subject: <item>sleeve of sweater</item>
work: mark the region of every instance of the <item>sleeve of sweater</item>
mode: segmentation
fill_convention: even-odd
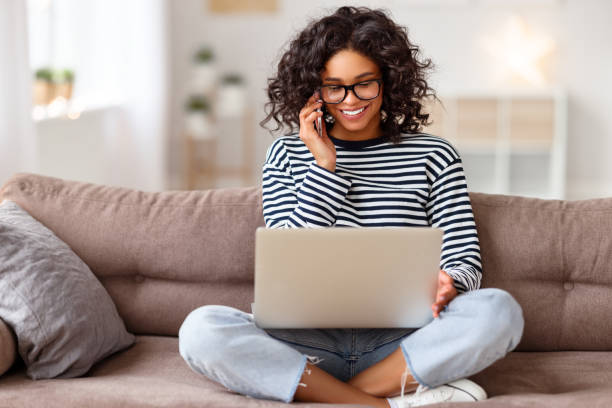
[[[298,185],[293,177],[288,153],[282,139],[277,139],[268,149],[263,167],[262,189],[263,201],[263,214],[266,226],[270,228],[328,227],[334,224],[338,213],[351,185],[351,181],[318,165],[314,161],[309,167],[302,182]]]
[[[469,197],[461,159],[457,157],[440,170],[431,187],[427,210],[428,219],[431,226],[440,228],[444,231],[440,266],[453,278],[456,289],[460,292],[471,291],[479,288],[482,275],[482,269],[479,244],[474,217]]]

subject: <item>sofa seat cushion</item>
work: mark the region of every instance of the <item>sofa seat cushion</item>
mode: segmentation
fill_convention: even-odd
[[[21,407],[41,406],[50,407],[224,407],[281,407],[286,405],[280,402],[251,399],[235,393],[191,370],[178,354],[178,340],[174,337],[138,336],[134,346],[109,358],[95,366],[86,377],[70,379],[58,379],[33,381],[27,378],[22,368],[16,367],[0,380],[0,406]],[[474,406],[491,408],[511,406],[530,407],[542,407],[612,406],[612,374],[609,369],[612,364],[612,352],[541,352],[533,353],[515,352],[472,378],[487,390],[491,398]],[[466,407],[472,404],[447,404],[442,407]],[[299,403],[300,407],[318,407],[323,405]]]
[[[612,406],[612,352],[598,352],[569,351],[565,352],[514,352],[471,378],[483,387],[490,397],[491,407],[504,406],[530,407],[534,406],[561,407],[585,407]]]
[[[179,407],[183,408],[230,407],[281,407],[286,405],[280,402],[255,400],[237,394],[191,370],[178,353],[178,339],[174,337],[152,336],[137,336],[135,344],[130,348],[113,356],[94,366],[87,376],[81,378],[42,380],[34,381],[26,377],[23,367],[16,366],[0,379],[0,407],[20,408],[25,407],[67,408],[72,407],[104,408],[125,407],[135,408],[144,407]],[[313,406],[318,404],[302,404],[306,407]]]

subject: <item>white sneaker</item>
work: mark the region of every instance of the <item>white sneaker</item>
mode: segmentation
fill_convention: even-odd
[[[420,385],[416,392],[402,396],[390,398],[399,408],[407,408],[443,402],[470,402],[483,400],[487,398],[486,392],[478,384],[466,379],[462,379],[430,389],[425,389]]]

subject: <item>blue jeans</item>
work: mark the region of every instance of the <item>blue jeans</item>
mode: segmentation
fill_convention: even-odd
[[[521,337],[524,323],[520,306],[509,293],[498,289],[482,289],[461,294],[451,301],[439,317],[420,329],[262,329],[256,326],[252,315],[227,306],[212,305],[200,307],[189,314],[179,330],[179,349],[181,355],[192,369],[236,392],[253,397],[291,402],[308,360],[340,380],[346,381],[384,358],[400,347],[412,375],[420,384],[431,388],[479,372],[515,348]]]

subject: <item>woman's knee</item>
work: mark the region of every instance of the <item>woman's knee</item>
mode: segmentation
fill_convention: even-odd
[[[227,340],[226,335],[220,329],[230,324],[245,320],[240,310],[231,307],[220,305],[207,305],[198,308],[189,313],[182,324],[179,330],[179,351],[181,355],[186,361],[196,357],[201,360],[210,351],[217,353],[221,350],[222,346]]]
[[[507,344],[508,352],[515,348],[518,344],[522,336],[524,325],[523,315],[521,307],[511,294],[506,291],[495,288],[487,288],[476,291],[473,295],[479,296],[480,300],[475,306],[479,309],[475,312],[478,317],[479,322],[478,327],[482,328],[483,334],[491,338],[500,340]]]

